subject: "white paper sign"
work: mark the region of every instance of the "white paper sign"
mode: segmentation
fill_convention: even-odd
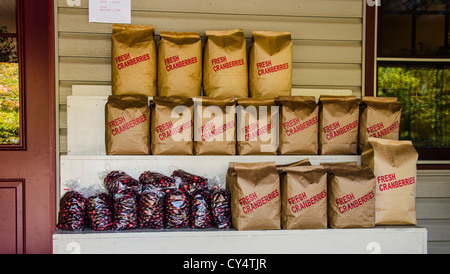
[[[116,23],[131,24],[131,0],[89,0],[89,22],[108,23]]]

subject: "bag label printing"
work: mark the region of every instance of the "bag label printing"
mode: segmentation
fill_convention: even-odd
[[[130,53],[125,53],[127,54],[121,55],[115,58],[118,70],[121,70],[126,68],[137,64],[143,62],[151,60],[150,59],[150,55],[148,54],[146,54],[133,58],[132,59]]]
[[[218,71],[227,69],[239,66],[243,66],[245,64],[243,59],[239,59],[230,61],[228,62],[226,56],[222,56],[211,60],[213,67],[214,72],[218,72]]]
[[[166,66],[166,69],[168,72],[176,69],[184,67],[190,65],[195,64],[198,62],[197,57],[194,57],[179,61],[181,60],[177,54],[176,56],[174,56],[167,58],[164,59],[164,62]]]
[[[301,123],[299,118],[297,117],[286,122],[282,124],[284,129],[287,136],[290,136],[298,133],[318,123],[318,116],[316,116],[306,121],[302,123]]]
[[[240,199],[239,200],[239,204],[241,205],[243,213],[246,214],[252,211],[257,209],[273,200],[275,198],[279,196],[279,192],[276,188],[275,190],[268,194],[263,196],[260,199],[257,195],[256,192],[254,192]]]
[[[381,191],[384,191],[402,187],[414,184],[415,182],[415,176],[411,177],[397,180],[396,178],[396,174],[394,173],[393,173],[385,175],[377,176],[378,189]]]
[[[381,122],[367,128],[367,132],[370,138],[371,137],[380,138],[387,135],[395,130],[399,128],[399,121],[395,121],[394,123],[386,128],[384,127],[383,122]]]
[[[184,130],[186,130],[192,127],[193,126],[193,122],[194,121],[191,120],[184,122],[180,125],[174,125],[171,120],[160,125],[156,126],[156,132],[158,133],[158,137],[161,141],[174,136],[178,134],[182,134]]]
[[[370,191],[370,192],[356,199],[354,193],[350,193],[340,197],[336,199],[336,204],[338,205],[340,213],[344,213],[354,209],[368,202],[373,199],[375,195],[374,191]]]
[[[309,198],[307,196],[306,192],[303,192],[288,198],[288,203],[291,207],[291,211],[292,213],[296,213],[301,211],[315,204],[323,199],[327,197],[326,190],[324,190],[319,193]]]
[[[229,130],[233,130],[234,132],[235,126],[235,121],[232,121],[227,123],[222,126],[216,128],[214,121],[211,121],[206,124],[202,126],[197,129],[201,137],[201,141],[206,141],[211,140],[217,137],[218,141],[223,141],[223,137],[222,135]]]
[[[258,75],[264,75],[266,74],[278,72],[284,70],[289,69],[289,63],[286,62],[286,63],[275,65],[273,67],[271,59],[266,61],[258,62],[256,65],[258,71]]]
[[[108,122],[108,124],[111,130],[112,135],[115,136],[138,125],[143,123],[148,120],[144,113],[143,115],[128,122],[126,120],[124,116],[120,116],[120,117]]]
[[[356,120],[346,125],[341,127],[338,120],[335,122],[323,127],[323,130],[327,139],[327,140],[331,140],[352,130],[358,127],[358,120]]]

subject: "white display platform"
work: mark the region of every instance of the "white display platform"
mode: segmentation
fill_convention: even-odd
[[[53,253],[58,254],[113,254],[118,253],[151,254],[302,254],[427,254],[427,232],[425,228],[415,227],[377,227],[372,229],[331,229],[309,230],[280,230],[246,231],[209,229],[204,230],[194,229],[184,229],[140,230],[100,232],[56,232],[53,236]]]
[[[404,253],[427,253],[427,229],[418,227],[377,227],[370,229],[342,229],[245,231],[209,229],[173,229],[94,232],[88,229],[82,232],[55,232],[53,236],[53,250],[54,254],[71,253],[148,253],[181,254],[197,253],[206,254],[248,254],[305,253]],[[313,166],[324,163],[356,161],[360,166],[360,156],[354,155],[343,156],[307,155],[287,156],[283,155],[265,156],[258,155],[252,156],[156,156],[152,155],[138,156],[105,156],[104,135],[104,107],[111,87],[87,86],[73,86],[73,96],[67,97],[67,129],[68,155],[60,156],[60,193],[61,197],[68,189],[64,182],[73,179],[78,179],[83,187],[95,184],[102,184],[102,177],[107,172],[115,170],[123,171],[137,179],[141,173],[148,170],[170,175],[173,170],[179,168],[191,173],[210,178],[215,176],[224,177],[230,162],[259,162],[274,161],[279,165],[291,163],[308,158]]]
[[[407,254],[411,253],[420,254],[427,253],[427,229],[418,227],[378,227],[370,229],[331,229],[309,230],[277,230],[247,231],[208,229],[177,229],[143,230],[95,232],[91,230],[80,232],[67,232],[57,231],[53,236],[53,253],[152,253],[175,254],[203,253],[212,254],[261,254],[292,253],[360,253],[364,254],[373,253],[398,253]],[[83,186],[101,182],[99,172],[115,170],[121,170],[136,178],[144,171],[148,170],[157,171],[168,174],[175,168],[180,168],[198,175],[208,177],[216,175],[225,176],[229,162],[241,162],[274,161],[278,164],[286,164],[308,158],[313,165],[329,162],[336,162],[355,161],[360,165],[360,156],[235,156],[149,156],[61,156],[61,196],[67,190],[63,182],[68,179],[78,177]]]
[[[107,96],[68,96],[67,113],[67,147],[69,155],[106,155],[105,150],[105,105],[107,102]]]

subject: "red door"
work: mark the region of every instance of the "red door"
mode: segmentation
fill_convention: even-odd
[[[53,0],[2,0],[1,8],[15,2],[17,10],[18,61],[20,69],[20,143],[11,145],[0,145],[0,253],[29,253],[52,253],[52,236],[55,226],[55,130],[54,70],[53,5]]]

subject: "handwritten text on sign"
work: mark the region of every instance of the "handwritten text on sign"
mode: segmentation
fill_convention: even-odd
[[[131,24],[131,0],[89,0],[89,22],[106,23],[116,23]]]

